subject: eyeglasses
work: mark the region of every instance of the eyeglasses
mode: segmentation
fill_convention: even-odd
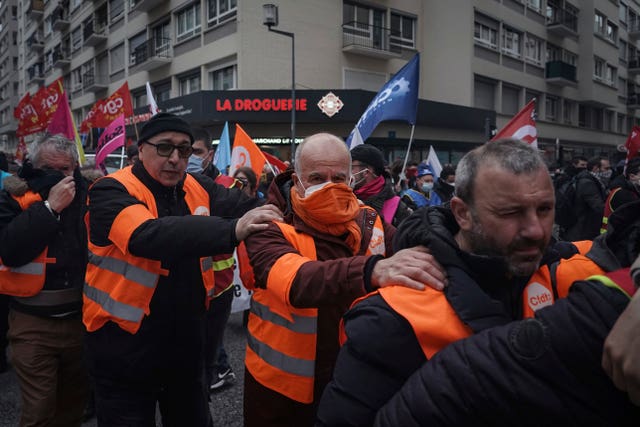
[[[184,159],[189,158],[193,151],[193,147],[190,145],[177,145],[177,146],[167,142],[161,142],[157,144],[152,143],[148,141],[143,142],[156,148],[157,154],[162,157],[171,157],[174,150],[177,150],[179,157]]]

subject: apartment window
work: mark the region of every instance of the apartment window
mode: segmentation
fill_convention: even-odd
[[[562,53],[563,61],[571,65],[576,66],[577,64],[577,55],[569,51],[565,50],[563,50],[563,55]]]
[[[614,130],[614,112],[610,110],[605,110],[604,113],[604,124],[603,129],[604,131],[613,132]]]
[[[124,43],[123,43],[111,49],[109,53],[110,57],[110,72],[114,73],[123,69],[125,65],[125,50]]]
[[[156,55],[165,57],[169,57],[168,52],[170,48],[171,43],[170,24],[169,20],[154,27],[152,31]]]
[[[71,0],[70,3],[70,10],[72,11],[76,9],[82,4],[82,0]]]
[[[546,95],[545,100],[545,116],[547,120],[552,121],[558,121],[558,107],[559,101],[557,97]]]
[[[493,49],[497,49],[498,45],[497,46],[498,23],[483,15],[479,14],[475,14],[474,31],[474,42]]]
[[[145,31],[140,33],[129,39],[130,64],[131,65],[137,65],[138,61],[142,61],[146,60],[146,55],[137,54],[137,49],[145,49],[145,43],[147,40]]]
[[[237,0],[208,0],[208,12],[207,17],[209,26],[217,25],[229,21],[236,17],[237,13]]]
[[[626,98],[627,96],[627,82],[624,78],[619,78],[618,81],[618,96]]]
[[[388,42],[382,29],[386,27],[386,10],[375,9],[361,5],[344,2],[343,5],[343,32],[359,40],[359,43],[364,43],[370,47],[377,49],[383,49],[387,47]]]
[[[53,15],[51,15],[47,17],[44,22],[44,35],[45,37],[49,36],[52,32],[52,23]]]
[[[153,90],[157,102],[165,101],[170,99],[171,93],[171,80],[166,80],[168,81],[158,83],[153,86]]]
[[[408,16],[402,15],[392,12],[390,20],[390,44],[402,47],[411,48],[415,48],[415,27],[416,19]]]
[[[562,108],[563,122],[566,124],[572,124],[573,107],[573,103],[567,99],[563,100],[563,110]]]
[[[638,21],[638,17],[636,13],[630,8],[628,10],[628,18],[627,22],[630,30],[634,30],[637,26]]]
[[[131,91],[131,96],[134,109],[135,108],[139,108],[148,105],[146,93],[146,89],[142,87],[142,89]]]
[[[179,77],[179,96],[186,95],[200,91],[201,87],[200,71],[199,70],[183,77]]]
[[[196,3],[184,9],[176,14],[177,28],[177,32],[176,36],[177,42],[179,42],[200,33],[201,26],[200,19],[200,3]]]
[[[110,23],[114,22],[122,17],[124,13],[124,0],[109,0],[108,7],[109,5],[109,13]]]
[[[527,0],[527,3],[528,7],[536,11],[540,12],[542,9],[542,0]]]
[[[228,90],[237,88],[237,65],[234,64],[217,69],[209,72],[209,77],[210,85],[212,90]]]
[[[624,130],[625,116],[622,114],[618,113],[617,118],[617,132],[619,133],[623,133],[625,129]]]
[[[621,2],[620,1],[619,8],[619,21],[624,25],[626,25],[627,21],[627,17],[628,7],[625,3]]]
[[[606,26],[606,31],[605,35],[606,39],[616,44],[618,32],[617,26],[616,26],[612,23],[609,21],[607,21]]]
[[[617,81],[617,68],[614,67],[609,64],[605,64],[605,83],[606,83],[611,86],[615,86],[615,85]]]
[[[535,37],[527,33],[525,44],[525,56],[526,60],[533,63],[537,65],[542,65],[542,59],[543,49],[544,45],[542,40]]]
[[[519,58],[521,57],[521,34],[509,28],[505,27],[503,32],[502,43],[502,49],[503,53]]]
[[[79,67],[71,71],[71,87],[74,92],[82,89],[82,75],[81,68]]]
[[[605,70],[605,62],[602,58],[594,57],[594,77],[598,80],[604,80]]]
[[[77,27],[77,28],[73,30],[71,34],[72,52],[76,52],[78,50],[82,47],[82,31],[80,26]]]
[[[604,35],[605,33],[606,17],[597,11],[595,14],[594,27],[594,32],[601,35]]]
[[[505,114],[514,115],[518,112],[519,108],[519,101],[520,89],[516,87],[508,86],[503,84],[502,91],[502,113]]]
[[[619,43],[619,60],[626,63],[628,59],[628,43],[620,38]]]
[[[474,81],[474,107],[479,108],[493,110],[495,109],[495,96],[496,82],[491,80],[480,77],[476,77]]]

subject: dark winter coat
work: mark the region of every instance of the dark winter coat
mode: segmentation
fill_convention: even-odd
[[[443,204],[449,202],[454,195],[455,190],[455,186],[449,184],[440,178],[438,178],[434,184],[433,190],[440,198]]]
[[[23,179],[16,177],[9,177],[5,182],[5,191],[0,191],[0,257],[5,265],[12,267],[22,266],[34,260],[48,246],[47,256],[56,259],[56,263],[47,263],[44,290],[57,290],[73,288],[78,290],[78,302],[63,305],[49,306],[26,305],[13,298],[11,304],[12,308],[27,313],[44,317],[68,314],[80,315],[81,305],[81,291],[84,281],[87,259],[87,237],[83,219],[86,208],[87,184],[77,168],[74,172],[76,195],[70,205],[60,213],[60,221],[45,207],[44,202],[35,202],[23,212],[18,202],[9,194],[21,195],[28,191],[36,192],[46,201],[50,190],[64,176],[60,173],[48,173],[31,168],[29,163],[20,173]]]
[[[133,232],[127,249],[132,255],[161,261],[163,269],[169,269],[169,275],[160,277],[150,304],[150,314],[143,319],[139,331],[135,334],[128,333],[112,322],[107,322],[102,328],[87,334],[91,373],[95,376],[116,381],[162,384],[167,373],[180,371],[186,379],[200,374],[205,307],[205,293],[200,267],[199,257],[232,252],[237,243],[235,232],[236,221],[221,217],[236,218],[255,206],[258,202],[236,189],[228,189],[199,174],[192,175],[209,194],[211,217],[191,215],[185,200],[182,181],[175,187],[164,187],[149,175],[139,161],[132,168],[133,174],[145,184],[154,195],[157,206],[158,218],[144,222]],[[110,245],[109,232],[116,217],[124,208],[141,202],[128,193],[122,184],[108,176],[97,181],[90,189],[89,200],[90,238],[92,243],[99,246]]]
[[[318,425],[370,425],[376,412],[402,385],[410,375],[426,362],[426,358],[408,321],[392,309],[380,295],[373,295],[358,303],[343,317],[347,340],[341,349],[336,365],[332,382],[326,387],[318,413]],[[394,240],[394,250],[422,244],[430,248],[432,253],[448,272],[449,285],[444,291],[448,301],[463,322],[470,326],[474,333],[522,318],[521,294],[529,278],[508,278],[506,265],[501,260],[469,254],[460,250],[453,237],[458,230],[458,226],[450,210],[438,206],[419,210],[406,220],[399,229]],[[547,251],[542,263],[549,263],[574,254],[576,249],[571,245],[563,243]]]
[[[576,190],[574,202],[575,213],[577,218],[575,224],[568,229],[563,236],[565,240],[569,241],[590,240],[596,237],[600,232],[606,197],[606,192],[604,187],[597,178],[586,170],[579,173],[576,177]]]

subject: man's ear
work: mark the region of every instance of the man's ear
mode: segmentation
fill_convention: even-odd
[[[472,228],[472,219],[471,210],[470,206],[458,197],[454,196],[450,202],[450,208],[461,230],[466,231],[470,231]]]

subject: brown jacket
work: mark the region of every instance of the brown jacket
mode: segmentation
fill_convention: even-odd
[[[340,319],[355,299],[366,294],[365,276],[370,273],[374,263],[371,256],[359,255],[353,256],[352,251],[342,238],[316,232],[292,212],[289,200],[289,193],[292,183],[289,172],[278,176],[271,185],[268,195],[268,202],[278,206],[285,214],[285,222],[292,225],[298,230],[314,237],[318,261],[304,264],[300,269],[292,285],[289,297],[292,305],[298,308],[318,308],[318,320],[315,375],[314,406],[316,406],[324,388],[331,378],[339,347],[338,332]],[[254,272],[257,289],[266,287],[267,277],[271,267],[280,257],[295,250],[285,238],[277,225],[271,224],[267,230],[253,234],[245,240],[247,250]],[[393,226],[385,224],[385,244],[388,257],[392,247],[391,240],[395,231]],[[245,389],[245,404],[257,404],[260,399],[264,399],[264,395],[259,396],[251,395],[257,390]],[[363,232],[363,241],[368,242],[369,233]],[[364,209],[358,220],[365,222]],[[365,252],[367,244],[360,250]],[[306,423],[298,420],[300,426]],[[269,405],[274,408],[278,405]]]

